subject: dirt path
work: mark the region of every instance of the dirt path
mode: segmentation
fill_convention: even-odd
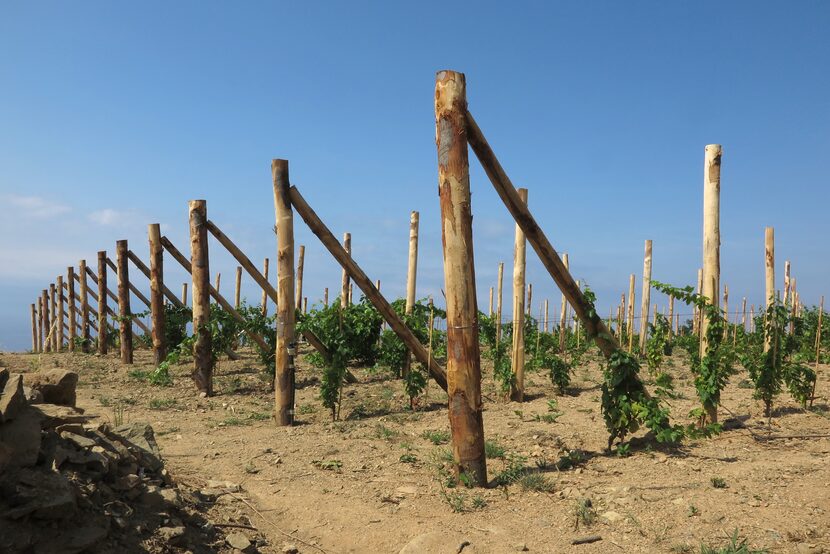
[[[152,369],[148,351],[138,351],[134,367],[125,368],[112,356],[2,354],[2,364],[21,372],[61,365],[81,373],[78,405],[107,419],[150,422],[169,468],[176,480],[202,488],[211,478],[241,484],[241,492],[219,497],[217,511],[229,522],[249,521],[269,539],[260,552],[282,552],[285,545],[295,545],[300,552],[363,553],[396,553],[418,536],[408,552],[456,552],[465,541],[464,553],[539,552],[699,552],[701,543],[722,545],[735,530],[753,546],[776,552],[830,552],[830,438],[758,440],[771,431],[741,374],[734,376],[724,394],[721,416],[731,428],[716,438],[688,443],[677,449],[660,450],[634,444],[631,457],[621,458],[603,452],[607,438],[599,406],[600,367],[593,361],[575,372],[572,395],[556,397],[546,375],[530,374],[527,382],[530,401],[523,404],[498,402],[491,378],[486,379],[485,431],[493,458],[488,460],[490,478],[524,464],[534,476],[507,487],[484,490],[445,488],[442,468],[447,452],[448,424],[443,392],[431,384],[427,409],[408,411],[400,382],[356,368],[361,384],[347,386],[340,421],[332,423],[319,401],[315,370],[300,362],[297,396],[300,426],[276,429],[269,419],[272,397],[251,355],[236,362],[221,361],[217,377],[217,397],[198,398],[188,377],[189,366],[176,367],[174,387],[152,387],[142,376]],[[771,429],[773,435],[830,435],[830,372],[825,365],[820,368],[815,412],[803,411],[783,393]],[[682,419],[695,405],[694,388],[680,357],[671,360],[681,398],[672,401],[674,417]],[[571,540],[592,534],[603,537],[597,542],[572,547]],[[545,422],[553,398],[561,415]]]

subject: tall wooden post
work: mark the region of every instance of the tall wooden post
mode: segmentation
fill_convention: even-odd
[[[70,266],[67,269],[67,297],[69,320],[68,347],[70,352],[74,352],[75,348],[76,336],[77,312],[76,310],[75,283],[74,267]]]
[[[567,327],[567,309],[568,305],[566,296],[563,291],[561,302],[561,305],[559,327],[559,347],[560,353],[564,353],[566,341],[565,338]],[[567,253],[563,253],[561,257],[565,269],[569,269],[569,258]]]
[[[302,302],[303,296],[302,294],[304,266],[305,246],[301,244],[299,247],[297,264],[296,279],[296,308],[298,311],[302,310]]]
[[[161,240],[160,225],[156,223],[148,225],[148,234],[150,257],[150,293],[152,328],[153,356],[154,364],[158,365],[166,359],[168,346],[165,340],[165,328],[166,324],[164,307],[163,280],[163,246]]]
[[[41,295],[41,303],[42,307],[41,314],[42,339],[43,343],[42,351],[47,352],[51,352],[51,337],[49,336],[51,320],[50,319],[50,311],[49,304],[48,289],[43,289]]]
[[[720,174],[722,150],[721,145],[712,144],[705,147],[704,187],[703,198],[703,256],[702,293],[714,307],[719,307],[720,273],[720,180]],[[701,320],[700,337],[701,345],[700,352],[702,358],[708,351],[708,344],[707,333],[710,322],[708,316],[703,312]],[[703,405],[707,422],[712,423],[717,423],[717,400]]]
[[[262,294],[261,304],[262,308],[262,314],[266,317],[268,309],[267,307],[268,299],[267,292],[263,289]],[[268,280],[269,266],[269,258],[265,257],[263,265],[263,275],[266,280]]]
[[[30,306],[31,319],[32,335],[32,352],[37,354],[38,350],[37,320],[36,306],[33,302]]]
[[[191,256],[193,330],[196,338],[193,348],[194,366],[192,377],[199,391],[209,396],[213,393],[212,375],[214,363],[212,352],[212,337],[209,330],[210,318],[210,281],[207,220],[206,200],[189,200],[189,217]]]
[[[51,344],[53,352],[59,352],[61,348],[59,341],[59,337],[62,332],[62,325],[61,328],[61,332],[59,333],[58,328],[59,324],[58,319],[58,310],[56,296],[56,288],[54,283],[50,283],[49,291],[51,311],[50,331],[51,335]]]
[[[324,307],[328,308],[329,302],[329,291],[328,287],[324,287]]]
[[[743,297],[742,302],[742,308],[741,327],[745,333],[747,329],[746,326],[747,313],[746,309],[747,301],[746,297]]]
[[[792,291],[791,288],[792,284],[791,279],[791,268],[789,260],[785,260],[784,267],[784,297],[783,301],[784,305],[788,305],[789,299],[790,301]]]
[[[511,401],[523,402],[524,382],[524,364],[525,360],[524,337],[525,303],[526,286],[525,282],[526,262],[526,238],[520,226],[515,224],[513,287],[512,360],[511,366],[514,379],[510,393]],[[528,192],[526,188],[519,188],[517,191],[522,202],[527,205]]]
[[[774,241],[774,227],[765,227],[765,306],[768,308],[774,302],[775,294],[775,264]],[[764,352],[769,350],[771,343],[772,337],[768,335],[764,329],[765,335]]]
[[[723,288],[723,309],[725,321],[724,329],[723,334],[723,338],[726,339],[728,335],[729,323],[729,314],[728,305],[729,291],[728,286],[726,283]]]
[[[669,297],[668,316],[669,327],[668,332],[668,336],[671,340],[673,334],[674,314],[674,297],[670,295]]]
[[[275,386],[275,417],[277,425],[284,426],[294,424],[295,383],[294,360],[296,346],[295,341],[294,241],[293,216],[289,193],[290,185],[288,160],[274,159],[272,163],[272,172],[278,247],[277,252],[277,276],[278,282],[276,363]]]
[[[489,291],[488,317],[493,317],[494,299],[494,287],[490,286]]]
[[[526,313],[526,317],[529,318],[532,316],[532,283],[528,283],[526,287],[527,291],[526,298],[526,307],[525,305]]]
[[[188,285],[185,281],[185,283],[182,283],[182,288],[181,301],[184,306],[188,306]]]
[[[543,329],[544,333],[549,333],[549,301],[547,298],[544,300],[544,304],[543,313],[544,313],[543,320],[544,324],[543,325]]]
[[[41,353],[44,351],[43,346],[43,300],[41,295],[38,295],[36,300],[37,310],[37,318],[36,322],[37,326],[37,335],[36,352]]]
[[[108,351],[108,341],[107,306],[107,267],[106,260],[107,258],[106,251],[100,251],[97,253],[98,265],[97,269],[98,291],[98,314],[97,319],[98,329],[98,354],[105,355]]]
[[[218,293],[220,291],[221,277],[221,273],[217,273],[216,275],[215,282],[215,287],[214,287]]]
[[[416,299],[417,264],[418,252],[419,220],[419,211],[412,211],[410,215],[409,239],[406,293],[405,315],[411,315]],[[410,370],[411,360],[411,353],[408,352],[406,356],[403,371],[403,375],[408,375]]]
[[[242,270],[242,266],[237,266],[236,271],[235,290],[234,301],[234,305],[235,309],[239,310],[241,303],[241,288]]]
[[[342,270],[341,287],[341,293],[340,298],[341,308],[344,309],[349,305],[350,288],[349,283],[349,276],[345,269]],[[351,234],[348,232],[344,233],[343,244],[344,249],[349,256],[351,256]]]
[[[65,308],[63,290],[63,275],[56,276],[57,300],[57,327],[56,331],[57,335],[57,351],[59,352],[63,350],[65,342],[65,333],[64,329],[65,319]]]
[[[90,323],[89,296],[87,280],[87,272],[86,259],[79,260],[79,270],[77,276],[79,282],[79,286],[81,313],[81,333],[83,341],[82,344],[82,351],[87,354],[90,350],[90,338],[91,340]]]
[[[116,245],[117,285],[119,316],[120,348],[121,359],[122,363],[129,364],[133,364],[132,324],[130,302],[130,297],[127,253],[128,247],[126,240],[118,240]]]
[[[436,137],[438,156],[439,184],[447,308],[447,363],[449,415],[456,474],[463,472],[471,476],[478,486],[487,486],[487,479],[481,394],[480,356],[478,334],[471,203],[467,141],[465,79],[463,74],[450,71],[442,71],[437,74],[435,94]]]
[[[496,327],[495,332],[496,344],[500,345],[502,322],[502,313],[503,285],[504,263],[499,261],[498,270],[497,292],[496,305]]]
[[[639,349],[641,354],[644,354],[646,341],[648,332],[648,321],[650,302],[650,295],[652,267],[652,240],[645,240],[644,264],[642,290],[641,303],[641,321],[639,341]]]

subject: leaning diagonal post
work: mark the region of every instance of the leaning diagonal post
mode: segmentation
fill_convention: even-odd
[[[618,350],[619,346],[591,304],[587,301],[569,272],[564,266],[557,253],[526,206],[521,201],[515,188],[496,157],[471,114],[466,112],[467,139],[494,187],[510,213],[521,227],[543,264],[582,322],[589,337],[593,337],[603,354],[608,357]]]
[[[406,325],[394,311],[365,273],[350,256],[339,242],[306,202],[294,185],[289,190],[291,204],[307,225],[363,292],[366,297],[381,314],[393,330],[411,351],[418,361],[428,367],[431,375],[445,392],[447,386],[446,373],[429,354]]]
[[[435,113],[440,207],[441,213],[447,320],[447,343],[448,409],[456,474],[469,473],[478,486],[487,486],[487,478],[481,393],[481,378],[478,318],[474,265],[470,181],[465,114],[467,110],[465,75],[452,71],[441,71],[436,74],[435,97]]]

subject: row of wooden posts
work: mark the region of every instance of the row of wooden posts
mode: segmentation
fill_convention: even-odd
[[[165,356],[163,309],[164,298],[175,305],[185,305],[164,286],[162,252],[166,251],[192,275],[193,324],[197,337],[194,347],[194,379],[200,391],[212,394],[211,335],[199,332],[209,323],[211,297],[236,319],[243,318],[209,281],[208,233],[212,234],[234,257],[263,290],[263,306],[269,298],[276,304],[275,420],[279,426],[294,423],[295,361],[297,346],[295,315],[302,297],[304,246],[299,247],[299,263],[295,273],[294,218],[295,211],[343,269],[340,300],[342,307],[348,303],[353,282],[446,393],[456,471],[468,473],[480,486],[487,483],[481,392],[481,371],[468,152],[471,148],[516,224],[513,284],[513,354],[515,383],[510,397],[521,402],[524,394],[523,319],[532,302],[532,287],[525,284],[526,243],[530,244],[563,296],[559,329],[564,332],[569,312],[607,358],[620,350],[622,319],[627,316],[629,349],[634,345],[634,277],[630,282],[628,303],[624,295],[617,313],[617,335],[610,332],[613,310],[607,327],[570,273],[567,254],[560,257],[527,207],[527,190],[514,187],[467,107],[465,76],[459,72],[440,71],[435,78],[435,119],[446,303],[447,369],[440,366],[396,313],[380,291],[380,282],[373,283],[351,256],[351,235],[347,233],[340,243],[290,181],[288,160],[274,159],[271,163],[276,225],[277,257],[277,287],[272,287],[263,273],[208,218],[204,199],[189,202],[191,260],[187,260],[160,231],[157,223],[149,226],[150,268],[141,263],[123,240],[117,243],[115,264],[107,260],[105,251],[99,253],[97,275],[81,261],[77,275],[71,267],[65,284],[60,277],[49,293],[60,314],[50,320],[47,290],[39,300],[40,310],[33,306],[33,342],[48,344],[57,325],[59,337],[63,332],[63,303],[55,304],[56,291],[68,290],[70,346],[74,337],[75,308],[74,281],[80,282],[81,335],[89,345],[90,328],[97,322],[99,337],[105,336],[107,316],[117,317],[107,306],[107,297],[118,299],[122,358],[127,364],[132,360],[129,291],[142,298],[128,280],[128,258],[151,280],[150,300],[154,359],[160,362]],[[720,273],[719,199],[721,147],[706,146],[704,189],[704,258],[699,290],[718,305]],[[418,213],[411,213],[406,306],[408,312],[414,304],[417,265]],[[646,241],[639,348],[645,344],[649,311],[652,257],[650,241]],[[497,336],[501,334],[503,264],[498,265],[498,302],[495,308]],[[88,296],[97,297],[87,285],[88,276],[98,287],[98,311],[95,323],[89,316]],[[767,299],[774,288],[772,242],[767,247]],[[107,290],[107,265],[117,271],[118,296]],[[326,357],[325,345],[307,332],[304,337]],[[43,331],[35,341],[36,311],[41,315]],[[709,323],[704,316],[696,325],[703,337]],[[249,331],[249,338],[266,349],[263,338]],[[669,311],[674,321],[678,316],[670,298]],[[106,340],[99,340],[99,351],[106,352]],[[323,299],[328,304],[328,290]]]

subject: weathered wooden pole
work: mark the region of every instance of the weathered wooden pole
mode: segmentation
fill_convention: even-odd
[[[341,293],[340,298],[341,308],[344,309],[349,305],[350,290],[349,292],[349,276],[345,269],[343,268],[341,282]],[[351,257],[351,233],[345,232],[343,240],[343,247],[347,254]]]
[[[191,256],[193,330],[196,338],[193,348],[194,368],[192,375],[198,390],[208,396],[212,395],[213,391],[212,375],[214,363],[212,352],[212,337],[209,329],[210,321],[210,279],[207,229],[205,224],[207,220],[206,200],[189,200],[189,217]]]
[[[650,297],[652,266],[652,240],[645,240],[644,264],[641,303],[641,321],[639,341],[639,350],[641,354],[645,354],[645,347],[648,331],[648,321],[650,302]]]
[[[70,266],[67,269],[67,297],[69,320],[68,347],[70,352],[74,352],[75,348],[77,319],[75,290],[74,267]]]
[[[492,318],[493,314],[494,294],[494,287],[490,287],[489,289],[489,293],[488,316]]]
[[[57,318],[58,322],[57,327],[57,351],[59,352],[63,350],[65,342],[65,334],[64,330],[65,318],[65,307],[63,293],[63,275],[56,276],[57,298]]]
[[[51,324],[49,302],[48,289],[43,289],[41,295],[41,306],[42,304],[41,319],[43,346],[42,351],[49,352],[53,349],[51,347],[50,326]]]
[[[75,277],[79,281],[79,285],[81,316],[81,335],[83,340],[82,345],[82,351],[87,354],[90,350],[90,341],[91,337],[90,326],[90,314],[86,259],[79,260],[78,272]]]
[[[568,305],[566,295],[562,292],[559,328],[559,347],[560,353],[564,353],[566,341],[567,319],[567,309]],[[564,267],[567,271],[569,267],[569,258],[567,253],[563,253],[561,258]]]
[[[296,308],[299,312],[302,308],[303,290],[303,281],[304,265],[305,249],[305,245],[299,245],[298,254],[296,276]]]
[[[290,186],[288,160],[274,159],[272,163],[273,186],[278,247],[277,252],[277,278],[278,282],[276,363],[275,386],[275,417],[277,425],[284,426],[293,424],[294,418],[295,385],[294,357],[296,348],[295,337],[294,245],[293,214],[289,192]]]
[[[632,343],[635,332],[634,315],[635,307],[634,309],[635,297],[635,275],[631,273],[629,283],[628,308],[627,316],[628,346],[628,352],[632,352]]]
[[[419,220],[419,211],[412,211],[410,215],[409,241],[406,289],[406,294],[405,315],[411,315],[416,299],[417,264],[418,252]],[[411,353],[407,353],[403,370],[403,375],[408,375],[410,370],[411,360]]]
[[[700,325],[701,312],[699,308],[695,305],[693,308],[693,334],[700,335]],[[698,268],[697,277],[697,281],[696,292],[698,295],[702,294],[703,272],[703,268]]]
[[[791,278],[791,268],[789,260],[785,260],[784,265],[784,297],[783,301],[784,305],[788,305],[788,303],[792,295],[790,294],[795,291],[790,290],[792,285]]]
[[[218,293],[220,291],[221,277],[221,273],[217,273],[216,275],[215,282],[215,289]]]
[[[767,309],[774,302],[775,294],[775,264],[774,241],[774,227],[765,227],[765,305]],[[771,345],[772,337],[766,332],[766,328],[764,329],[765,335],[764,352],[768,351]]]
[[[746,297],[743,297],[742,302],[742,308],[741,327],[745,333],[747,330],[746,326],[747,312],[746,308],[747,304],[747,300]]]
[[[674,296],[670,295],[669,297],[668,314],[669,329],[668,330],[668,336],[671,340],[673,334],[674,314]]]
[[[51,283],[49,288],[51,321],[50,322],[51,344],[53,352],[59,352],[61,348],[59,341],[58,323],[58,310],[56,296],[56,288],[54,283]]]
[[[728,304],[729,292],[728,285],[724,283],[723,292],[723,311],[725,320],[724,321],[724,327],[723,336],[724,340],[728,337],[729,321],[729,315]]]
[[[268,296],[265,290],[263,288],[262,295],[261,303],[262,309],[262,314],[267,315],[268,308],[267,307],[268,300]],[[268,280],[269,272],[269,258],[265,257],[263,265],[263,275],[266,281]]]
[[[544,305],[543,314],[544,312],[543,321],[544,322],[543,329],[544,333],[549,333],[549,300],[546,298],[544,301]]]
[[[132,323],[132,317],[130,303],[130,297],[129,280],[127,258],[126,254],[128,247],[126,240],[118,240],[116,245],[117,288],[119,315],[120,351],[122,364],[133,364]]]
[[[98,295],[97,306],[98,304],[98,312],[97,321],[99,329],[98,334],[98,354],[105,355],[108,351],[108,345],[107,302],[107,276],[106,251],[99,251],[97,254],[98,262],[97,273]]]
[[[527,291],[526,296],[526,307],[525,305],[526,313],[526,317],[529,318],[532,316],[532,283],[528,283],[526,287]]]
[[[152,330],[153,356],[154,364],[158,365],[166,359],[168,346],[165,340],[165,328],[166,324],[165,317],[163,285],[163,247],[161,243],[160,225],[158,223],[148,224],[148,236],[150,256],[150,291]]]
[[[702,295],[715,307],[719,307],[720,275],[720,176],[722,149],[720,145],[710,144],[705,147],[704,187],[703,196],[703,254]],[[704,312],[701,319],[700,338],[700,354],[702,358],[708,351],[708,342],[707,333],[710,322],[709,316]],[[705,402],[703,406],[707,423],[717,423],[717,398],[710,402]]]
[[[187,306],[188,302],[188,285],[185,281],[185,283],[182,283],[182,290],[181,301],[184,306]]]
[[[503,282],[504,266],[504,262],[499,262],[498,269],[497,294],[496,303],[496,325],[495,334],[496,344],[499,345],[501,340],[502,318]]]
[[[478,334],[470,185],[467,140],[465,79],[463,74],[450,71],[441,71],[436,75],[435,106],[440,198],[447,307],[447,367],[449,406],[449,415],[456,474],[465,473],[479,486],[487,486],[487,478],[482,410],[480,359]]]
[[[242,270],[242,266],[237,266],[236,271],[235,289],[234,302],[234,307],[238,310],[241,305],[241,288]]]
[[[329,302],[329,291],[328,287],[324,287],[324,307],[328,308]]]
[[[30,306],[31,319],[32,335],[32,353],[38,353],[38,336],[36,306],[33,302]]]
[[[37,337],[36,352],[41,353],[44,351],[43,346],[43,300],[41,295],[39,294],[36,301],[37,311],[37,321],[36,319],[37,327]]]
[[[515,224],[513,283],[513,302],[512,343],[511,369],[514,377],[510,392],[511,401],[523,402],[524,384],[524,364],[525,358],[524,337],[525,304],[526,240],[520,225]],[[517,192],[522,202],[527,204],[528,192],[526,188],[519,188]]]

